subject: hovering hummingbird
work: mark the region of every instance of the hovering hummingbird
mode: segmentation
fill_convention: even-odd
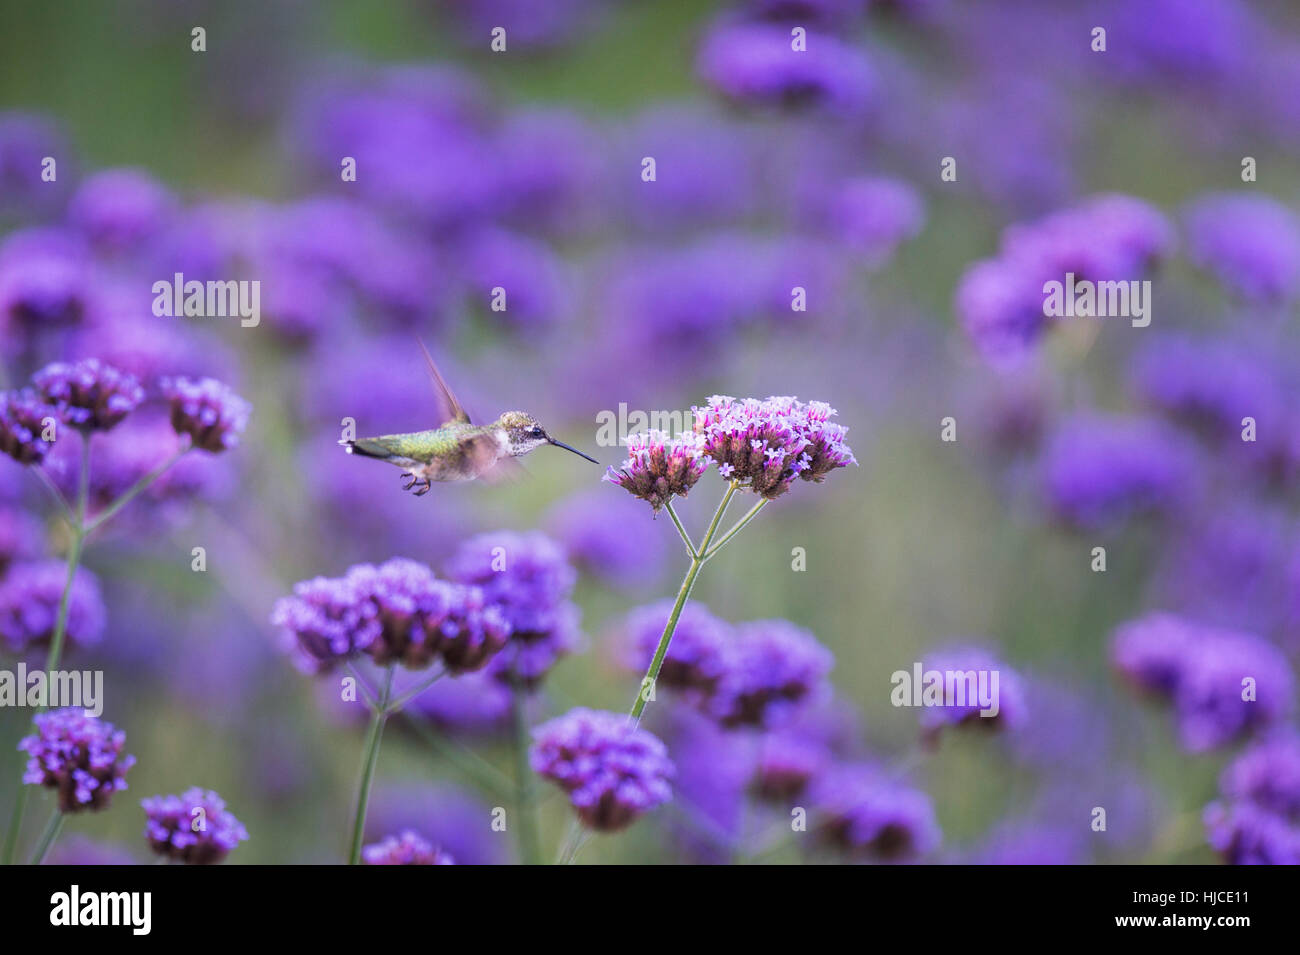
[[[340,441],[348,453],[382,460],[404,469],[403,477],[411,479],[403,489],[419,488],[414,495],[421,496],[429,491],[432,483],[473,480],[489,474],[500,464],[521,456],[544,444],[556,445],[598,464],[595,459],[551,437],[531,415],[521,411],[506,411],[494,422],[480,426],[474,425],[445,382],[424,344],[420,343],[439,400],[443,423],[436,429]]]

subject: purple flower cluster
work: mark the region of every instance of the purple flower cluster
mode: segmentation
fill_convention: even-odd
[[[702,436],[693,432],[681,434],[674,438],[661,431],[653,430],[630,435],[627,439],[627,459],[616,469],[610,466],[603,479],[625,489],[636,498],[647,501],[656,513],[675,496],[686,498],[690,490],[708,468],[709,460],[704,453]]]
[[[639,816],[669,800],[674,769],[663,743],[648,731],[633,725],[625,715],[577,708],[536,728],[529,760],[534,771],[563,788],[583,824],[598,831],[613,831],[624,828]]]
[[[228,450],[236,446],[247,424],[252,406],[224,384],[211,378],[193,380],[182,378],[163,379],[160,384],[164,395],[170,403],[172,428],[180,435],[189,435],[194,447],[213,453]]]
[[[570,598],[577,576],[559,545],[541,532],[519,533],[502,531],[482,534],[465,541],[447,562],[446,573],[453,580],[480,588],[487,602],[499,610],[509,627],[510,640],[489,671],[509,683],[517,680],[527,687],[535,686],[560,658],[574,651],[580,646],[579,611]]]
[[[114,252],[123,252],[137,249],[160,235],[174,211],[174,200],[168,190],[145,171],[133,169],[113,169],[98,173],[86,179],[71,199],[69,206],[69,217],[74,227],[89,239],[92,244]]]
[[[455,865],[453,858],[447,853],[429,843],[414,831],[403,831],[400,836],[389,836],[381,842],[364,847],[362,854],[364,865]]]
[[[1248,302],[1277,303],[1292,301],[1300,294],[1300,219],[1284,205],[1268,197],[1246,194],[1214,194],[1197,199],[1187,210],[1185,220],[1188,237],[1188,256],[1194,263],[1210,272],[1233,293]]]
[[[657,680],[665,687],[681,692],[694,706],[726,728],[779,726],[787,722],[802,708],[828,691],[827,677],[833,666],[833,656],[810,633],[783,620],[759,621],[732,626],[713,616],[704,605],[688,603],[683,609]],[[632,668],[643,671],[653,656],[672,606],[667,601],[634,610],[625,621],[628,650],[626,662]]]
[[[1219,781],[1223,799],[1207,806],[1204,815],[1209,843],[1229,864],[1300,864],[1300,737],[1294,729],[1286,728],[1276,732],[1250,746],[1225,769]]]
[[[960,683],[954,685],[954,698],[949,699],[945,682],[945,697],[942,705],[922,707],[918,713],[923,732],[932,737],[947,726],[962,726],[996,730],[1014,729],[1024,724],[1027,717],[1026,692],[1020,676],[991,653],[979,647],[961,646],[944,649],[926,656],[922,662],[923,670],[955,674]],[[986,716],[982,715],[983,706],[978,697],[979,676],[987,673],[988,687],[993,690],[992,675],[996,673],[997,683],[993,701],[998,713]],[[965,697],[962,703],[955,698],[958,694]]]
[[[960,320],[982,354],[997,362],[1021,358],[1042,336],[1050,323],[1044,312],[1044,284],[1050,281],[1065,282],[1067,273],[1073,273],[1077,281],[1138,280],[1170,253],[1175,240],[1172,226],[1162,214],[1144,202],[1124,195],[1097,196],[1078,206],[1058,212],[1029,224],[1014,226],[1004,232],[999,256],[973,264],[963,277],[955,293],[955,307]]]
[[[1287,660],[1278,649],[1254,634],[1203,625],[1168,614],[1157,613],[1128,622],[1117,629],[1111,643],[1111,658],[1116,669],[1139,689],[1173,702],[1184,747],[1192,751],[1201,751],[1226,744],[1257,729],[1276,724],[1292,710],[1294,689]]]
[[[762,23],[722,23],[705,38],[696,65],[704,81],[728,99],[749,106],[821,110],[831,114],[850,115],[860,113],[872,100],[877,82],[871,64],[860,50],[826,33],[809,34],[805,49],[795,50],[788,28]]]
[[[66,813],[106,809],[114,793],[126,789],[125,775],[135,762],[134,757],[123,754],[125,733],[77,708],[65,708],[37,715],[34,720],[36,733],[23,739],[17,747],[29,756],[23,779],[24,784],[43,786],[57,791],[59,810]]]
[[[1042,467],[1046,496],[1053,513],[1067,525],[1083,528],[1096,528],[1142,514],[1175,512],[1187,503],[1195,490],[1198,460],[1195,451],[1181,435],[1155,420],[1081,416],[1061,422],[1045,448]]]
[[[62,560],[48,559],[13,564],[0,582],[0,635],[11,651],[21,653],[31,646],[48,644],[54,636],[61,601],[68,574],[66,563]],[[77,567],[68,596],[66,639],[71,646],[88,646],[98,643],[103,636],[106,614],[97,579],[88,569]]]
[[[280,628],[301,667],[310,672],[327,672],[340,662],[364,652],[379,666],[397,662],[410,669],[425,669],[437,658],[453,673],[480,669],[503,648],[511,632],[504,612],[478,587],[439,580],[424,564],[396,557],[379,566],[364,564],[353,566],[342,578],[317,578],[297,584],[293,596],[280,599],[273,609],[271,623]]]
[[[57,421],[58,413],[29,388],[18,391],[0,393],[0,450],[22,465],[38,465],[45,459],[53,442],[44,440],[47,419]]]
[[[118,424],[144,400],[144,391],[134,376],[122,372],[92,357],[76,363],[57,362],[48,365],[33,376],[33,384],[45,402],[55,408],[64,422],[86,431],[109,431]]]
[[[179,795],[163,795],[147,798],[141,803],[146,815],[145,837],[153,852],[169,860],[194,865],[220,864],[242,841],[249,839],[245,826],[226,808],[225,803],[216,792],[194,787]]]
[[[852,854],[863,854],[885,861],[902,861],[924,855],[938,846],[941,835],[929,797],[925,793],[892,779],[873,766],[848,765],[834,768],[817,779],[809,789],[808,799],[815,815],[818,830],[825,841]]]
[[[830,471],[857,461],[844,439],[848,429],[829,420],[837,412],[824,402],[803,403],[792,397],[771,397],[762,401],[751,398],[738,400],[727,396],[712,396],[705,408],[694,407],[695,430],[703,439],[703,451],[717,463],[720,476],[770,500],[786,493],[796,476],[820,483]]]

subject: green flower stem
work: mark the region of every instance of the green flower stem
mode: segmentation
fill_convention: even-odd
[[[39,841],[30,861],[30,865],[40,865],[59,836],[66,817],[62,811],[56,807]]]
[[[111,519],[136,497],[147,489],[178,461],[191,447],[190,442],[183,442],[175,453],[151,472],[140,479],[130,488],[95,517],[84,529],[84,536],[88,536]]]
[[[54,630],[47,653],[45,673],[51,673],[58,668],[65,641],[71,593],[86,537],[85,518],[89,495],[90,436],[82,435],[81,464],[76,505],[73,513],[65,583],[60,599]],[[27,796],[27,785],[20,782],[6,835],[3,864],[13,864],[18,848]],[[37,714],[44,712],[45,707],[41,707]]]
[[[502,796],[510,791],[511,783],[497,768],[474,752],[443,736],[410,713],[404,713],[406,722],[427,745],[441,758],[454,765],[457,770],[473,780],[476,785],[495,796]]]
[[[665,503],[665,507],[677,530],[687,550],[689,556],[693,559],[697,556],[695,548],[681,521],[672,505],[671,500]]]
[[[521,861],[528,866],[540,864],[541,854],[536,814],[535,794],[532,771],[528,758],[528,745],[529,737],[523,688],[516,679],[512,687],[511,704],[513,723],[513,746],[515,766],[517,828]]]
[[[371,788],[377,764],[384,725],[389,714],[387,708],[390,702],[395,663],[388,668],[378,703],[373,709],[363,751],[363,766],[359,786],[348,864],[353,865],[360,864],[364,830]]]
[[[710,559],[741,530],[769,503],[767,499],[761,499],[728,531],[704,553],[702,560],[706,561]]]
[[[447,674],[447,670],[443,669],[392,700],[386,707],[387,714],[391,715],[401,710],[405,704],[419,695]]]
[[[628,717],[634,724],[638,724],[647,703],[647,689],[653,686],[660,671],[679,618],[692,590],[699,572],[707,558],[701,555],[706,554],[738,484],[731,481],[699,546],[690,550],[691,563],[683,580],[673,607],[654,655],[637,692],[637,696]],[[689,538],[685,538],[689,548]]]

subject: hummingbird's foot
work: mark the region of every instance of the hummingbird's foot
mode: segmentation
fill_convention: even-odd
[[[414,492],[416,497],[422,496],[431,490],[431,482],[429,479],[425,479],[423,486],[421,489]]]
[[[410,490],[419,480],[410,472],[404,472],[401,477],[406,477],[411,479],[409,482],[403,485],[403,490]]]

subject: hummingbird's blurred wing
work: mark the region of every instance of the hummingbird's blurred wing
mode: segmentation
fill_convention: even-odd
[[[454,422],[466,424],[472,423],[469,417],[444,380],[422,339],[416,338],[425,358],[431,378],[434,384],[436,396],[439,402],[440,425],[444,425]]]
[[[491,485],[517,482],[527,475],[522,463],[512,456],[500,454],[499,447],[495,438],[486,434],[466,441],[463,446],[464,452],[477,478]]]

